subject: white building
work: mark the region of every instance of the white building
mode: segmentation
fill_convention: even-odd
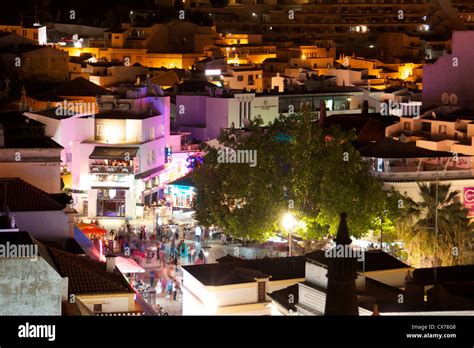
[[[237,93],[229,96],[181,95],[176,95],[176,124],[181,131],[187,132],[191,132],[193,137],[199,140],[207,140],[216,138],[222,129],[230,128],[233,125],[237,128],[243,127],[246,119],[254,119],[258,117],[262,118],[265,125],[277,118],[279,114],[278,100],[278,96],[261,96],[254,93]]]
[[[181,135],[170,135],[170,97],[160,96],[160,91],[152,85],[129,85],[114,88],[115,95],[103,95],[98,98],[99,110],[95,114],[88,109],[89,113],[73,113],[73,116],[60,114],[58,108],[38,112],[26,113],[26,115],[45,124],[47,134],[65,147],[62,157],[66,170],[72,173],[71,190],[73,194],[75,207],[80,213],[89,217],[126,218],[134,218],[142,213],[143,209],[141,205],[145,200],[144,191],[149,195],[157,194],[163,187],[164,183],[186,173],[186,169],[182,161],[176,166],[171,163],[171,147],[181,147]]]
[[[222,129],[226,129],[231,127],[240,128],[244,127],[247,120],[253,120],[258,117],[262,119],[264,125],[272,122],[282,114],[286,115],[300,112],[304,107],[313,112],[320,112],[320,101],[325,101],[327,115],[356,112],[361,109],[364,98],[364,92],[361,88],[349,87],[332,87],[318,92],[307,92],[303,93],[293,92],[274,94],[244,93],[227,93],[223,90],[210,91],[209,95],[195,95],[182,94],[176,95],[176,118],[175,125],[181,132],[190,132],[195,139],[205,141],[216,138]]]
[[[304,257],[292,257],[290,258],[275,258],[251,260],[238,259],[225,263],[183,266],[183,315],[271,315],[270,300],[268,294],[295,284],[304,279]]]

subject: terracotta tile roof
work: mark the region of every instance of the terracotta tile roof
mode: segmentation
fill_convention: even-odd
[[[122,274],[118,273],[110,273],[106,271],[106,264],[102,262],[90,259],[86,256],[79,256],[65,252],[52,248],[47,248],[55,264],[58,271],[62,277],[68,277],[69,281],[69,294],[92,294],[115,293],[134,293],[134,291],[126,281]]]
[[[452,153],[441,151],[435,151],[419,147],[413,144],[406,143],[390,138],[385,138],[375,143],[372,142],[360,147],[359,150],[360,154],[364,157],[385,158],[421,158],[452,157]]]
[[[354,130],[357,136],[357,139],[362,142],[377,141],[383,139],[385,134],[385,128],[390,124],[386,124],[377,119],[360,115],[348,114],[343,115],[332,115],[326,118],[324,122],[324,127],[339,126],[342,130],[347,131]]]
[[[7,205],[11,212],[20,211],[40,211],[63,210],[65,205],[60,203],[47,193],[32,185],[18,178],[0,178],[0,195],[2,202],[5,197]]]
[[[297,283],[293,285],[267,294],[271,299],[279,304],[287,310],[297,311],[295,304],[298,303],[299,295],[299,287]],[[292,301],[289,300],[292,299]]]

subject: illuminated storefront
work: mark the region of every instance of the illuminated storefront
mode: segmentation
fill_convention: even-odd
[[[195,192],[194,184],[191,178],[191,174],[186,175],[186,176],[172,182],[167,186],[167,192],[172,200],[173,208],[177,208],[192,209],[192,202],[194,199],[196,193]]]
[[[136,197],[134,193],[137,189],[136,185],[135,174],[139,171],[138,160],[139,147],[135,147],[95,146],[89,158],[89,172],[91,188],[88,193],[88,212],[90,216],[112,218],[124,218],[135,215]]]

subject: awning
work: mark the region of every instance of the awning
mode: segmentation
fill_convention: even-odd
[[[145,269],[140,266],[132,259],[119,256],[117,257],[116,258],[116,266],[120,271],[120,272],[124,274],[127,273],[144,273]]]
[[[130,160],[136,156],[139,149],[138,147],[112,147],[96,146],[93,151],[89,157],[91,159],[111,159]]]
[[[165,168],[165,166],[163,164],[162,166],[156,167],[149,170],[145,172],[140,173],[135,175],[135,179],[143,179],[148,177],[152,175],[160,172],[164,170]]]
[[[192,171],[184,176],[173,181],[168,183],[167,185],[170,186],[180,186],[191,187],[195,187],[195,184],[193,180],[192,179]]]
[[[103,229],[100,227],[94,224],[79,223],[76,225],[83,233],[88,234],[107,234],[107,230]]]

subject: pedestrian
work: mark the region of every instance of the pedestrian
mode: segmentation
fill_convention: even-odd
[[[167,284],[166,277],[162,276],[164,277],[161,280],[161,287],[162,289],[160,294],[163,295],[167,290]]]
[[[200,243],[201,241],[202,228],[200,226],[196,224],[195,231],[195,237],[197,242]]]
[[[162,280],[160,279],[158,279],[156,288],[157,294],[160,296],[161,295],[163,291]]]
[[[172,287],[172,291],[173,301],[176,301],[177,295],[177,282],[175,281],[173,281]]]
[[[198,258],[203,262],[201,263],[205,263],[205,256],[203,250],[201,248]]]
[[[153,269],[150,272],[150,287],[153,288],[154,286],[154,284],[156,273]]]
[[[184,243],[184,255],[183,255],[185,262],[188,258],[189,252],[189,246]]]
[[[166,298],[172,300],[173,283],[171,279],[170,278],[167,282],[167,289]]]

